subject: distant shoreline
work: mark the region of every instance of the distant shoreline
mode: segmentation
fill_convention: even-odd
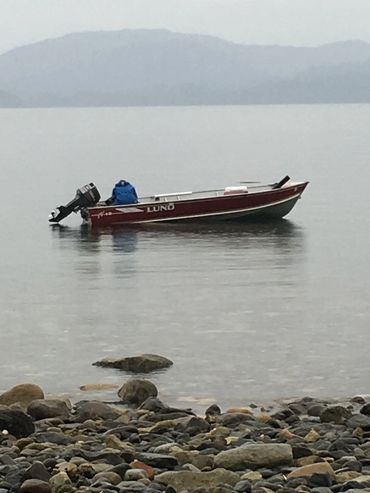
[[[135,108],[182,108],[205,107],[205,108],[212,107],[237,107],[256,106],[260,107],[265,106],[271,107],[272,106],[351,106],[370,105],[370,100],[368,101],[348,101],[326,102],[280,102],[242,103],[238,104],[216,103],[209,104],[205,103],[189,104],[155,104],[145,105],[137,104],[108,106],[110,105],[100,105],[80,106],[76,105],[58,106],[0,106],[0,110],[9,109],[14,109],[31,110],[35,109],[39,110],[64,109],[112,109]]]

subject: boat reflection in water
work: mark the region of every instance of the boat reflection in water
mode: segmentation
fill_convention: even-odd
[[[176,259],[188,254],[188,265],[204,254],[213,256],[218,268],[222,270],[224,262],[230,263],[231,259],[241,268],[246,266],[246,262],[251,267],[253,262],[254,267],[264,262],[274,263],[280,266],[285,263],[289,265],[298,261],[304,249],[304,231],[301,227],[286,219],[265,222],[197,224],[164,224],[117,227],[102,229],[92,229],[86,226],[76,228],[53,225],[53,236],[58,239],[57,247],[69,255],[76,249],[79,255],[80,270],[87,269],[89,263],[119,264],[123,256],[130,256],[130,263],[124,263],[132,273],[135,258],[140,258],[146,265],[150,257],[157,263],[161,263],[171,259],[174,264]]]

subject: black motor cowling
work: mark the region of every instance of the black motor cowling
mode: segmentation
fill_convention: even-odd
[[[60,206],[51,212],[49,218],[49,222],[57,223],[59,222],[68,216],[73,212],[77,212],[82,209],[86,207],[90,207],[95,205],[99,201],[101,196],[94,183],[90,183],[78,189],[77,190],[74,199],[64,206]]]

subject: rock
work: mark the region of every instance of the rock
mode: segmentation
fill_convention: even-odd
[[[312,455],[312,453],[311,449],[304,445],[293,445],[292,447],[293,457],[294,459],[298,459],[304,457],[308,457]]]
[[[145,470],[146,473],[148,478],[151,480],[153,480],[155,475],[155,471],[154,471],[153,467],[150,466],[136,459],[129,464],[132,469],[141,469]]]
[[[309,487],[313,488],[318,487],[328,487],[330,488],[333,484],[333,477],[331,474],[327,473],[315,473],[308,477],[308,478],[307,482]]]
[[[40,443],[46,443],[44,442],[52,443],[58,445],[67,445],[71,443],[73,443],[73,439],[70,437],[60,432],[56,432],[49,431],[45,432],[39,432],[34,434],[35,440]]]
[[[310,406],[309,406],[307,410],[308,417],[309,416],[320,417],[320,416],[325,409],[325,407],[321,404],[314,404]]]
[[[119,385],[115,384],[106,383],[102,383],[100,384],[85,384],[79,387],[80,390],[88,392],[89,391],[95,391],[108,390],[115,389],[119,388]]]
[[[134,449],[130,447],[127,443],[120,440],[116,435],[112,434],[111,435],[107,435],[105,438],[105,444],[108,448],[115,449],[123,451],[123,450],[127,450],[131,451],[132,454],[134,454]]]
[[[295,436],[291,431],[286,428],[284,428],[278,433],[279,439],[286,440],[290,440],[294,438]]]
[[[241,493],[251,493],[252,487],[251,482],[245,479],[244,479],[235,484],[234,489],[236,492]]]
[[[253,413],[251,409],[250,408],[242,407],[234,407],[229,409],[225,412],[230,413],[242,413],[252,415]]]
[[[17,491],[18,489],[24,481],[25,480],[24,475],[24,469],[22,468],[16,468],[18,469],[11,468],[7,473],[4,479],[8,484],[9,482],[12,486],[12,491]],[[0,486],[1,488],[1,484],[0,482]]]
[[[273,467],[283,465],[291,465],[293,462],[292,448],[289,444],[271,443],[269,444],[248,444],[232,449],[220,452],[214,459],[215,467],[223,467],[232,470],[237,470],[247,468],[253,469],[261,467]]]
[[[357,477],[361,476],[361,473],[356,471],[343,471],[341,472],[336,472],[336,481],[339,483],[345,483],[349,481],[355,480]]]
[[[147,380],[141,379],[132,379],[127,382],[119,389],[118,394],[119,397],[123,403],[139,406],[141,404],[150,397],[157,397],[158,393],[156,386],[151,382]]]
[[[304,440],[305,442],[309,443],[313,443],[319,440],[321,437],[319,433],[313,429],[312,429],[305,435]]]
[[[17,438],[27,437],[35,431],[35,428],[32,419],[26,414],[21,411],[11,409],[5,410],[0,410],[0,430],[7,430],[9,433]]]
[[[90,451],[86,449],[80,449],[80,451],[75,451],[78,455],[84,458],[88,461],[94,463],[95,472],[101,472],[96,469],[96,462],[98,461],[106,463],[112,465],[116,465],[120,464],[125,461],[122,457],[124,454],[121,450],[119,455],[119,453],[115,453],[110,449],[103,449],[95,451]]]
[[[271,418],[275,420],[285,421],[290,418],[296,415],[294,413],[291,409],[287,408],[284,408],[272,414],[271,413]]]
[[[364,474],[357,477],[356,476],[356,481],[357,483],[369,485],[368,488],[370,485],[370,474]]]
[[[21,486],[19,492],[22,493],[52,493],[52,489],[49,483],[38,479],[29,479],[25,481],[24,481]]]
[[[191,437],[200,433],[207,433],[210,429],[210,425],[205,419],[195,416],[189,416],[191,417],[181,418],[177,422],[176,427],[175,425],[175,430],[180,432],[189,434]]]
[[[223,469],[216,469],[209,472],[198,472],[185,471],[165,472],[156,476],[156,481],[172,487],[177,491],[188,490],[192,491],[193,489],[201,487],[214,488],[221,484],[225,484],[233,486],[239,481],[239,475],[230,471]]]
[[[144,453],[140,453],[137,455],[137,459],[142,462],[152,467],[162,469],[172,469],[178,465],[178,460],[173,456],[146,452]]]
[[[193,455],[191,459],[191,464],[198,468],[200,470],[206,470],[213,469],[214,463],[214,456],[201,453],[200,453]]]
[[[148,397],[139,407],[139,409],[146,410],[153,412],[162,412],[166,410],[167,410],[171,409],[156,397]]]
[[[360,413],[365,415],[370,416],[370,403],[365,404],[360,410]]]
[[[314,487],[312,490],[313,493],[332,493],[332,490],[330,488],[326,487]]]
[[[350,428],[361,428],[366,431],[370,431],[370,416],[369,416],[362,414],[357,414],[355,415],[354,415],[346,421],[346,425]]]
[[[344,407],[339,405],[334,405],[336,406],[331,406],[324,409],[320,416],[320,421],[323,423],[329,423],[329,422],[337,424],[341,424],[351,417],[352,414],[351,411]]]
[[[35,420],[39,420],[56,417],[60,417],[65,420],[69,415],[69,409],[65,401],[56,399],[37,399],[30,403],[27,409],[27,413],[31,415]]]
[[[170,412],[166,410],[166,411],[153,414],[149,416],[147,416],[148,421],[156,422],[160,421],[173,420],[177,420],[181,418],[188,418],[190,414],[195,415],[193,413],[189,413],[187,410],[181,411],[172,411]]]
[[[146,373],[167,368],[174,364],[172,361],[162,356],[153,354],[143,354],[138,356],[130,357],[119,359],[106,358],[100,361],[93,363],[93,365],[97,366],[113,368],[130,372],[137,373]]]
[[[87,478],[91,478],[97,473],[92,464],[86,462],[78,465],[78,473],[82,476]],[[113,471],[114,469],[115,468],[111,469]]]
[[[118,473],[110,471],[106,471],[98,473],[92,478],[93,483],[94,482],[98,480],[104,480],[113,485],[115,485],[119,484],[122,480],[121,476]]]
[[[194,472],[201,472],[201,470],[192,464],[190,463],[186,463],[182,465],[182,470],[184,470]]]
[[[352,402],[363,405],[364,404],[366,403],[366,399],[362,396],[361,395],[357,395],[351,398],[351,402]]]
[[[362,469],[362,465],[360,461],[355,458],[357,457],[351,456],[346,456],[336,461],[336,465],[342,469],[343,470],[360,472]]]
[[[108,420],[109,419],[117,419],[121,414],[109,405],[99,401],[83,401],[76,404],[76,410],[77,418],[81,423],[89,419],[95,420],[98,419]]]
[[[364,491],[369,491],[369,489],[364,489],[365,487],[355,481],[351,481],[347,483],[341,486],[343,487],[338,491],[345,491],[348,493],[364,493]]]
[[[66,462],[64,463],[59,463],[56,467],[58,471],[59,472],[63,472],[67,473],[68,477],[72,480],[77,477],[77,476],[79,472],[79,468],[77,464],[70,462]]]
[[[272,418],[269,414],[265,412],[262,412],[256,415],[256,420],[261,423],[268,423]]]
[[[148,488],[144,483],[145,480],[143,480],[139,482],[129,481],[123,481],[116,487],[118,488],[119,486],[119,493],[153,493],[153,490]],[[107,490],[102,488],[100,484],[99,489],[95,489],[93,493],[111,493],[111,490]],[[184,493],[186,492],[181,492]]]
[[[5,465],[6,466],[14,466],[16,463],[14,459],[7,454],[1,454],[0,459],[0,471],[2,470],[1,466]]]
[[[121,464],[114,466],[111,470],[110,468],[110,472],[114,472],[118,474],[121,478],[123,480],[125,476],[126,471],[131,468],[130,467],[129,464],[125,463],[121,463]]]
[[[38,385],[32,384],[21,384],[13,387],[9,390],[0,395],[0,404],[8,406],[18,403],[25,409],[33,400],[40,399],[44,399],[44,393],[42,389]]]
[[[140,481],[140,480],[148,478],[147,473],[144,469],[128,469],[125,474],[125,476],[124,480],[127,481]]]
[[[210,423],[213,423],[217,421],[218,416],[220,416],[221,412],[221,411],[220,407],[216,404],[213,404],[206,409],[205,414],[205,420]]]
[[[288,479],[300,477],[309,477],[315,474],[328,474],[334,478],[335,477],[335,473],[330,464],[326,462],[315,463],[297,468],[288,474]],[[321,486],[327,486],[326,484]]]
[[[39,461],[35,461],[25,472],[25,477],[30,479],[34,479],[41,480],[41,481],[48,482],[51,476],[49,472],[43,463]]]
[[[65,472],[59,472],[50,478],[49,483],[53,491],[58,490],[61,486],[71,485],[72,483],[67,473]]]
[[[250,423],[254,421],[254,417],[248,414],[242,413],[224,413],[226,414],[221,414],[218,418],[217,422],[222,426],[233,427],[237,426],[243,423]]]
[[[250,471],[246,473],[245,473],[241,476],[241,480],[246,480],[254,482],[262,479],[262,475],[260,472],[256,471]]]
[[[304,466],[312,464],[319,462],[323,462],[322,461],[317,455],[310,455],[312,456],[308,456],[300,458],[295,460],[295,465],[298,467]]]

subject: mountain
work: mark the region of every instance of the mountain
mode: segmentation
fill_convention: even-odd
[[[0,90],[0,107],[4,108],[5,107],[11,108],[14,107],[19,107],[23,106],[23,104],[21,100],[17,97],[12,94]]]
[[[98,106],[276,103],[313,102],[370,102],[369,66],[370,62],[370,44],[359,41],[351,41],[313,47],[251,46],[237,44],[209,36],[174,33],[166,30],[123,30],[104,32],[88,32],[71,34],[14,49],[0,56],[0,106]]]

